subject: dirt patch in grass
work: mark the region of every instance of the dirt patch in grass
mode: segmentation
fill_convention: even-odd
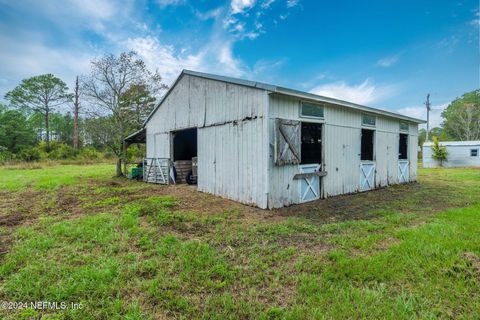
[[[375,249],[383,251],[385,251],[391,248],[391,247],[400,243],[400,240],[396,238],[390,237],[386,237],[388,238],[383,239],[377,243],[376,242]]]
[[[195,186],[190,186],[185,184],[165,186],[138,182],[141,186],[138,191],[118,194],[120,197],[124,197],[131,201],[138,199],[145,199],[160,196],[172,196],[176,199],[172,210],[192,212],[204,215],[216,215],[228,212],[235,212],[235,219],[244,226],[254,226],[260,223],[268,223],[281,222],[290,217],[297,218],[306,218],[309,222],[319,225],[354,220],[368,220],[378,218],[378,211],[388,211],[404,213],[421,213],[425,217],[448,208],[457,207],[467,205],[469,200],[461,197],[451,197],[458,192],[447,184],[440,185],[427,182],[396,185],[367,192],[336,196],[311,202],[273,210],[264,210],[254,207],[241,204],[232,200],[197,191]],[[135,183],[124,180],[114,181],[114,188],[119,187],[135,186]]]
[[[451,199],[450,195],[456,193],[444,186],[439,187],[426,183],[408,183],[410,184],[396,185],[366,192],[336,196],[307,203],[274,210],[275,215],[286,217],[303,217],[315,223],[320,224],[351,220],[366,220],[378,217],[375,211],[393,209],[394,211],[407,213],[412,212],[426,212],[430,213],[458,206],[455,202],[459,199]]]
[[[478,280],[480,280],[480,257],[474,253],[472,252],[466,252],[462,254],[462,258],[466,261],[468,266],[473,270],[473,272]]]
[[[294,233],[294,234],[276,239],[275,238],[275,242],[282,247],[294,247],[298,251],[304,253],[316,254],[328,252],[334,248],[334,246],[325,242],[326,238],[319,239],[318,234],[306,233]]]
[[[30,190],[19,192],[14,193],[10,192],[3,192],[2,196],[5,195],[5,197],[0,197],[0,248],[0,260],[9,250],[13,243],[13,235],[18,228],[29,224],[37,219],[41,211],[40,207],[43,206],[43,201],[45,198],[43,193]]]
[[[22,222],[25,218],[22,214],[18,213],[14,213],[4,216],[0,216],[0,226],[5,226],[10,227],[18,225],[22,223]]]
[[[58,211],[71,213],[73,215],[83,212],[82,207],[82,202],[74,191],[67,188],[62,188],[57,192],[56,197],[56,202],[55,209]]]

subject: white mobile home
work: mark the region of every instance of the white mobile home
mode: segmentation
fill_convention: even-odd
[[[267,84],[184,70],[145,122],[147,151],[144,180],[155,182],[168,183],[169,166],[175,161],[198,159],[197,181],[199,190],[263,208],[276,208],[325,197],[368,190],[393,184],[415,181],[417,176],[417,157],[418,125],[424,121],[386,111]]]
[[[432,142],[425,142],[422,147],[423,161],[423,167],[426,168],[441,167],[439,166],[448,167],[480,167],[480,141],[443,141],[438,144],[446,148],[448,154],[446,160],[443,160],[441,166],[439,161],[433,159],[432,154]]]

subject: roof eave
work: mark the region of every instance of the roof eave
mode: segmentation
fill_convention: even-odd
[[[169,89],[160,100],[144,122],[144,127],[166,98],[184,75],[189,75],[206,79],[215,80],[223,82],[246,86],[268,91],[269,93],[273,93],[316,101],[329,103],[346,107],[362,111],[399,119],[420,124],[427,122],[424,120],[402,115],[397,113],[384,110],[361,105],[333,98],[326,97],[314,94],[264,83],[211,74],[184,69],[173,83]]]
[[[337,99],[304,92],[281,87],[277,87],[275,91],[271,92],[274,94],[278,94],[295,97],[297,98],[315,101],[319,102],[323,102],[346,107],[370,113],[378,114],[386,116],[400,119],[420,124],[427,122],[424,120],[406,116],[393,112],[357,104]]]

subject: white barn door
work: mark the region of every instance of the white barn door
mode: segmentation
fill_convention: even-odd
[[[317,175],[311,175],[313,176],[304,177],[299,180],[300,202],[306,202],[316,200],[320,198],[320,177]],[[300,173],[312,173],[316,172],[320,170],[320,164],[309,164],[307,165],[300,165],[299,167]]]
[[[366,162],[362,161],[360,165],[360,191],[365,191],[374,189],[375,187],[374,182],[375,184],[375,162],[369,162],[371,161]]]
[[[398,163],[398,179],[399,183],[405,183],[409,182],[409,161],[407,160],[399,160]]]

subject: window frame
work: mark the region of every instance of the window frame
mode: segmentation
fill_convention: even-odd
[[[376,123],[377,117],[378,116],[366,113],[362,113],[361,121],[361,125],[365,127],[374,128],[376,127]],[[374,124],[364,123],[365,116],[366,117],[370,117],[374,119]]]
[[[402,132],[409,132],[410,127],[409,124],[409,123],[402,121],[400,121],[399,124],[399,131]],[[406,125],[406,128],[402,128],[402,125]]]
[[[325,104],[313,103],[314,102],[304,101],[300,101],[299,116],[301,118],[313,119],[320,120],[324,120],[325,118]],[[307,104],[313,106],[320,107],[322,110],[322,115],[321,117],[309,115],[304,115],[303,112],[303,106]]]

